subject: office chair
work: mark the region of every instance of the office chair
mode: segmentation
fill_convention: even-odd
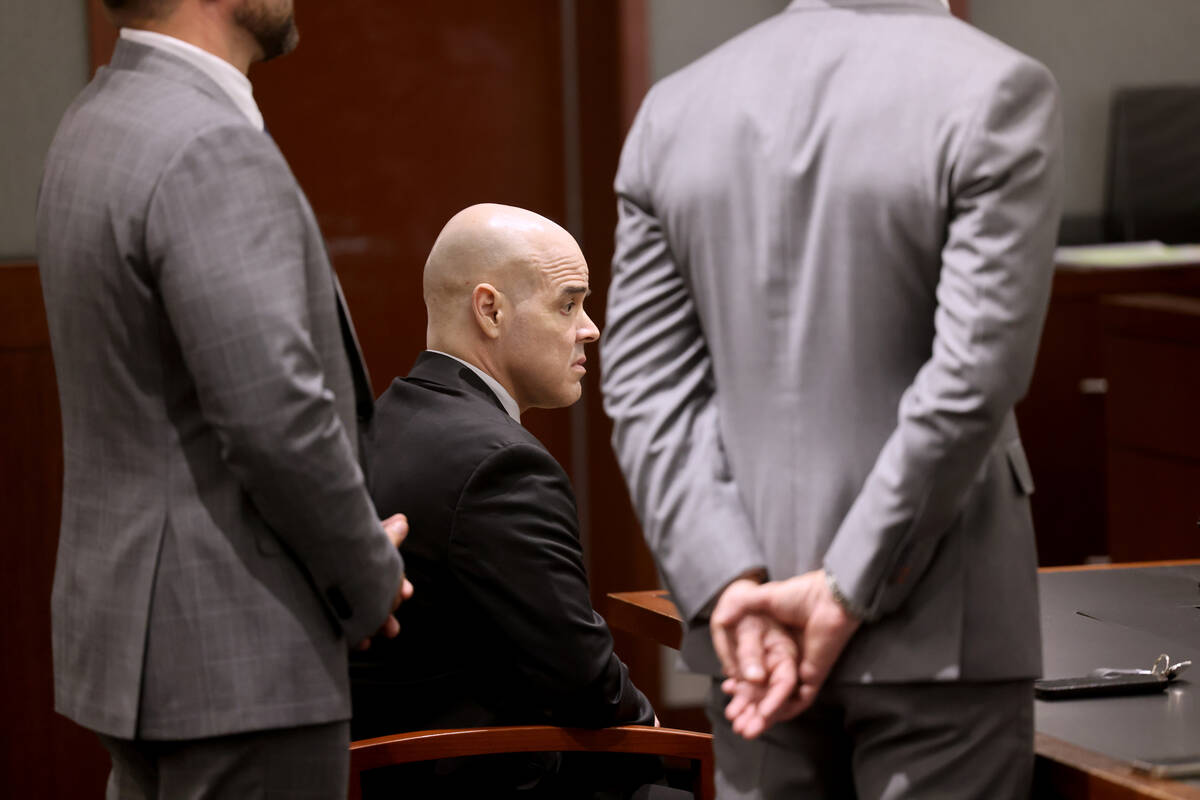
[[[1168,243],[1200,242],[1200,86],[1170,86],[1122,89],[1115,93],[1111,111],[1106,219],[1107,237],[1114,241],[1159,240]]]

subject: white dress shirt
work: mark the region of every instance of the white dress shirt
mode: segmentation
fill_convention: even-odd
[[[247,76],[227,61],[205,50],[171,36],[141,29],[121,28],[119,37],[136,43],[165,50],[185,60],[210,77],[231,99],[237,107],[257,129],[264,130],[263,117],[253,97],[252,86]]]

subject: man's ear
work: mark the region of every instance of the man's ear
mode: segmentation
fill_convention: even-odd
[[[504,297],[502,293],[489,283],[481,283],[474,288],[471,298],[474,318],[486,337],[496,340],[500,335],[500,329],[504,319]]]

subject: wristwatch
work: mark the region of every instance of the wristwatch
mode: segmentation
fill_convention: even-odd
[[[824,573],[827,585],[834,599],[843,610],[854,619],[862,621],[868,619],[867,609],[853,600],[842,592],[835,578],[828,568],[824,568]]]

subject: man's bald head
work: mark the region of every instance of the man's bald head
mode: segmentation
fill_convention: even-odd
[[[489,284],[517,300],[536,288],[541,278],[541,268],[567,256],[579,254],[578,246],[568,232],[552,221],[531,211],[511,206],[486,203],[468,207],[454,215],[442,229],[428,257],[424,272],[424,298],[428,312],[430,337],[458,339],[471,323],[470,304],[473,291],[480,284]]]
[[[564,406],[578,398],[579,380],[583,374],[583,345],[598,338],[598,331],[581,307],[588,290],[587,264],[574,238],[558,224],[528,210],[497,204],[479,204],[460,211],[442,229],[428,257],[424,273],[424,297],[428,314],[427,347],[461,357],[489,373],[507,388],[522,408]]]

